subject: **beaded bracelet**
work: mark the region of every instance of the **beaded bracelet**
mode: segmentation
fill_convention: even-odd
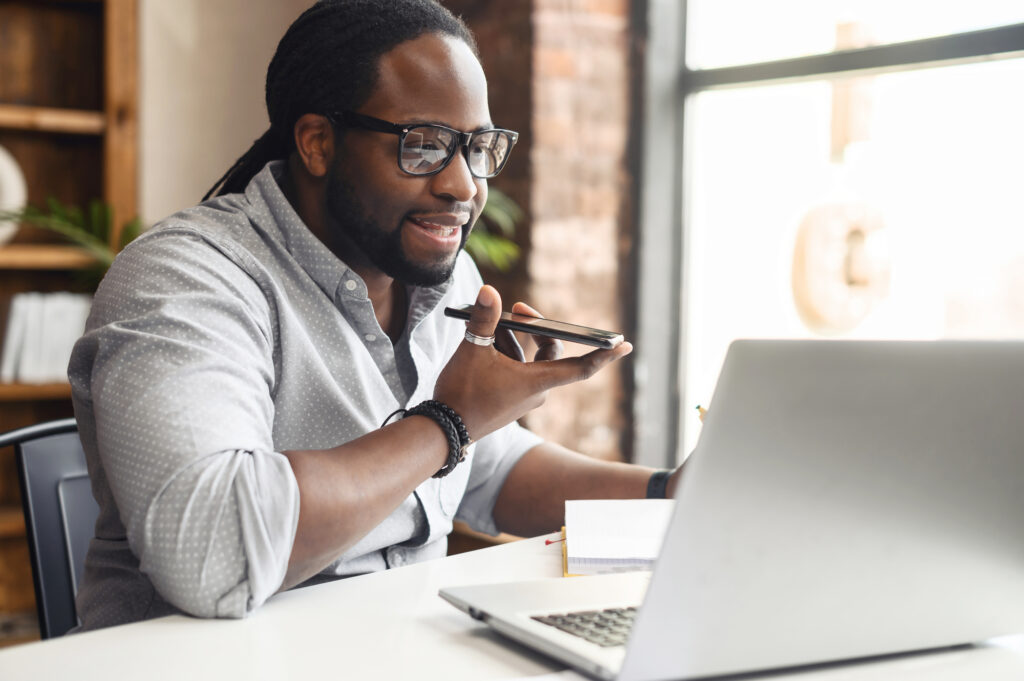
[[[446,462],[432,477],[441,478],[451,473],[457,465],[465,460],[466,449],[472,441],[463,421],[451,407],[437,400],[427,400],[409,409],[399,409],[389,415],[382,424],[382,428],[388,424],[393,417],[400,414],[402,418],[412,415],[420,415],[431,419],[441,428],[448,441],[448,456]]]
[[[448,405],[442,402],[431,399],[423,402],[420,406],[429,406],[441,410],[455,426],[457,430],[461,447],[466,447],[472,442],[465,425],[460,416]]]

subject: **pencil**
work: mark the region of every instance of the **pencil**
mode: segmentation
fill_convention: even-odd
[[[700,421],[703,422],[707,413],[707,409],[706,409],[699,405],[697,405],[696,408],[698,412]]]

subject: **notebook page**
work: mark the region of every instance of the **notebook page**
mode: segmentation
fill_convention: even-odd
[[[629,499],[625,500],[575,500],[566,502],[566,547],[570,573],[583,574],[626,570],[649,569],[659,552],[675,502],[670,499]]]

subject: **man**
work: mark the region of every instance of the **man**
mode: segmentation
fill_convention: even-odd
[[[69,371],[80,430],[101,511],[77,605],[85,630],[182,611],[204,617],[242,617],[276,592],[310,580],[357,574],[442,555],[455,516],[482,531],[533,535],[559,527],[566,498],[665,495],[666,473],[594,460],[542,441],[514,422],[542,402],[547,389],[584,378],[631,351],[629,345],[561,360],[559,343],[541,339],[534,362],[514,360],[491,345],[502,302],[461,249],[487,198],[487,178],[501,171],[515,136],[492,126],[485,81],[470,34],[460,22],[430,0],[325,0],[304,13],[287,31],[268,70],[267,101],[272,127],[223,179],[220,197],[165,220],[121,254],[98,291],[86,334],[77,344]],[[443,306],[476,300],[476,310],[466,326],[442,316]],[[504,352],[515,354],[508,337],[500,337]],[[519,303],[512,309],[537,314]],[[388,417],[407,408],[406,418]]]

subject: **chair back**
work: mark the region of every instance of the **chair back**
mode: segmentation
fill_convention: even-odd
[[[20,429],[0,436],[0,446],[14,446],[23,503],[27,538],[32,567],[41,637],[45,639],[63,635],[78,623],[74,601],[81,578],[85,556],[99,510],[91,492],[85,458],[74,419],[65,419]]]

